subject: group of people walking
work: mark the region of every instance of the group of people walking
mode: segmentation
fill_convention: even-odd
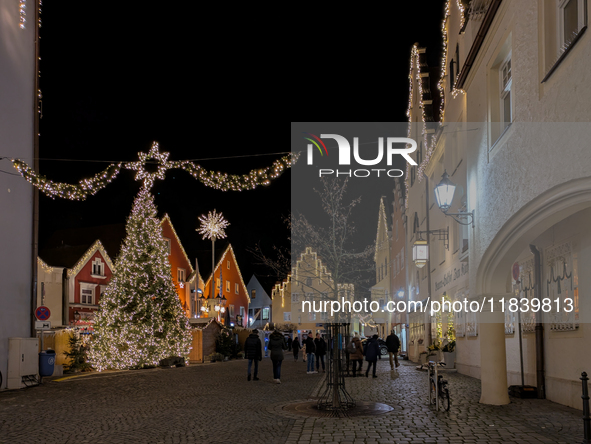
[[[292,339],[288,337],[286,340],[282,333],[276,330],[270,335],[267,347],[269,356],[273,364],[273,381],[280,384],[281,372],[281,365],[284,358],[284,351],[292,351],[296,362],[299,356],[299,351],[302,350],[304,355],[304,361],[307,361],[307,374],[313,374],[318,373],[321,365],[323,373],[325,370],[326,343],[320,334],[316,334],[316,338],[313,338],[311,331],[305,334],[301,345],[298,338]],[[244,348],[245,354],[245,358],[248,359],[248,370],[247,381],[258,381],[258,364],[262,359],[262,343],[258,334],[258,329],[254,329],[246,340]],[[254,363],[254,379],[252,376],[253,365]],[[315,357],[316,359],[316,370],[314,370]]]
[[[311,331],[304,334],[301,345],[297,337],[294,339],[288,338],[288,349],[293,352],[294,361],[298,361],[299,357],[299,351],[302,350],[304,362],[307,362],[307,373],[310,374],[318,373],[321,366],[324,373],[325,371],[326,342],[318,332],[314,339]],[[316,362],[316,366],[314,367],[315,362]]]
[[[302,345],[297,337],[292,340],[289,336],[286,340],[283,334],[276,330],[270,335],[267,348],[273,367],[273,379],[275,383],[280,384],[281,372],[281,365],[284,358],[284,351],[293,351],[294,361],[298,361],[300,349],[302,350],[304,359],[307,363],[307,374],[318,374],[321,366],[325,373],[325,358],[327,347],[325,341],[318,332],[314,339],[311,331],[303,334]],[[381,358],[381,352],[377,334],[373,335],[364,345],[356,331],[354,336],[347,346],[347,350],[352,367],[353,377],[362,375],[363,358],[368,362],[365,376],[369,377],[370,370],[372,370],[372,377],[377,379],[376,370],[377,360]],[[245,352],[245,357],[248,361],[248,370],[247,381],[251,380],[251,371],[254,363],[254,381],[258,381],[258,364],[263,358],[262,343],[259,337],[257,328],[246,339],[244,348]],[[400,346],[400,340],[393,329],[391,333],[387,338],[386,342],[392,371],[400,365],[397,356]]]
[[[362,366],[364,357],[368,364],[366,369],[365,376],[369,377],[370,370],[372,370],[372,377],[377,378],[376,372],[377,360],[381,358],[381,351],[377,334],[374,334],[365,344],[365,348],[362,343],[358,333],[356,331],[348,346],[349,358],[352,365],[352,376],[356,377],[358,371],[360,377],[362,374]],[[395,368],[399,367],[398,357],[398,353],[400,346],[400,340],[393,329],[391,333],[386,340],[386,345],[390,359],[391,371]]]

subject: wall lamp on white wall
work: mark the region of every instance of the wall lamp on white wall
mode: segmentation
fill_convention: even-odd
[[[434,190],[435,196],[438,206],[445,215],[453,218],[457,222],[462,225],[472,225],[474,228],[474,209],[470,212],[465,211],[461,211],[457,213],[449,213],[455,192],[456,186],[450,179],[446,171],[444,171],[441,180]]]

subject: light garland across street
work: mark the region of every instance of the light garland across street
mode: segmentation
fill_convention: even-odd
[[[278,178],[286,169],[290,168],[297,158],[296,154],[289,154],[274,161],[272,165],[263,169],[255,169],[244,175],[231,175],[220,172],[209,171],[190,161],[169,161],[167,152],[159,152],[159,145],[154,141],[149,153],[139,153],[139,161],[133,162],[123,162],[109,165],[106,169],[89,179],[81,179],[78,184],[70,184],[54,182],[38,174],[21,159],[11,159],[13,165],[26,180],[48,196],[52,198],[58,197],[71,200],[83,200],[101,190],[114,180],[123,168],[137,171],[135,178],[138,181],[143,181],[143,187],[150,190],[156,179],[163,180],[167,170],[174,169],[183,169],[206,186],[223,191],[236,191],[251,190],[259,186],[269,185],[272,180]],[[146,164],[150,161],[156,161],[158,167],[156,172],[149,172],[146,168]]]

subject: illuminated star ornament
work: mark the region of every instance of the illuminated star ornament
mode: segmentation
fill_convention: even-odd
[[[10,159],[15,169],[29,182],[49,197],[53,198],[58,197],[71,200],[83,200],[104,188],[115,179],[123,168],[136,171],[135,180],[143,182],[143,189],[150,190],[156,179],[163,180],[168,169],[183,169],[204,185],[222,191],[235,191],[252,190],[259,186],[266,186],[288,169],[296,162],[298,154],[290,153],[274,161],[271,166],[261,169],[251,170],[248,174],[240,175],[230,175],[226,173],[209,171],[189,160],[177,161],[168,160],[169,152],[160,152],[158,142],[153,142],[150,150],[146,153],[141,152],[138,154],[139,160],[135,162],[122,162],[110,165],[104,170],[96,174],[92,178],[79,180],[78,184],[71,184],[54,182],[37,173],[23,161],[19,159]],[[146,170],[146,164],[158,163],[157,171],[153,172]]]
[[[144,185],[143,185],[147,190],[151,189],[155,179],[163,180],[165,178],[165,174],[168,169],[174,168],[174,164],[168,161],[169,152],[159,153],[159,146],[158,142],[153,142],[150,151],[147,153],[139,152],[139,161],[126,165],[126,168],[137,171],[135,178],[136,181],[143,181]],[[157,171],[152,173],[146,170],[146,162],[151,160],[155,160],[158,161],[158,166]]]
[[[225,228],[230,225],[228,221],[224,219],[223,214],[221,213],[217,213],[215,209],[212,213],[211,210],[207,216],[203,215],[199,217],[199,221],[201,222],[201,226],[198,230],[199,233],[203,235],[202,239],[222,239],[226,238]]]

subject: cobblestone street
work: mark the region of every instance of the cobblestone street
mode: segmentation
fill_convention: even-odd
[[[426,405],[426,373],[415,370],[414,366],[404,362],[397,372],[390,372],[387,360],[378,361],[378,378],[347,378],[347,387],[355,399],[385,403],[395,408],[392,412],[371,417],[343,418],[311,418],[285,412],[281,407],[291,401],[307,399],[315,394],[323,374],[307,375],[303,363],[286,359],[283,365],[281,386],[272,382],[271,362],[264,358],[260,370],[260,381],[246,382],[246,360],[193,366],[175,369],[160,369],[87,375],[57,382],[49,381],[40,387],[0,393],[0,443],[220,443],[224,442],[251,443],[345,442],[350,443],[456,443],[469,442],[514,443],[580,443],[582,439],[582,412],[546,401],[512,399],[511,405],[494,407],[478,404],[480,381],[453,373],[447,374],[452,398],[451,412],[436,413]]]

